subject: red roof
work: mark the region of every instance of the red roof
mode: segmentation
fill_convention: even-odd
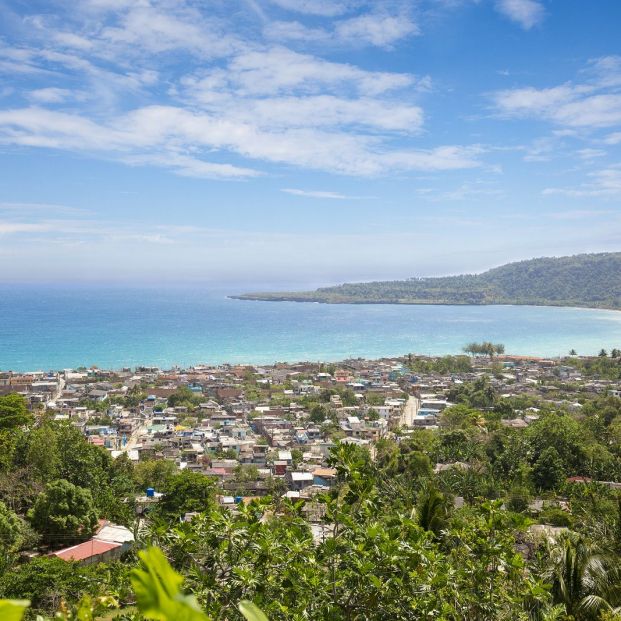
[[[121,544],[102,541],[96,539],[92,539],[86,542],[52,553],[54,555],[63,560],[68,561],[79,561],[87,559],[97,555],[101,555],[115,548],[120,547]]]
[[[210,475],[221,476],[222,474],[222,476],[227,474],[227,472],[225,468],[217,467],[215,468],[210,468],[206,470],[206,473]]]

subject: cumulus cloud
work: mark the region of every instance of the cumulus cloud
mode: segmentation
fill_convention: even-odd
[[[368,197],[353,196],[331,191],[306,190],[291,188],[282,188],[282,192],[296,196],[311,198],[339,200],[358,200]]]
[[[396,42],[408,37],[420,34],[420,28],[408,15],[375,12],[358,15],[350,18],[335,21],[328,27],[307,26],[297,21],[275,21],[267,23],[263,31],[267,37],[273,40],[281,42],[288,41],[297,42],[301,41],[337,45],[347,45],[357,47],[371,45],[382,48],[391,48]]]
[[[347,12],[354,3],[341,0],[271,0],[273,4],[287,10],[305,14],[326,17],[332,17],[340,15]]]
[[[20,94],[30,105],[0,110],[0,144],[85,152],[131,165],[159,166],[183,176],[242,180],[263,174],[262,165],[278,164],[345,175],[378,175],[390,172],[452,170],[479,166],[483,150],[473,145],[434,144],[432,139],[418,145],[416,138],[424,135],[425,117],[422,100],[432,87],[430,77],[401,72],[371,70],[352,63],[331,61],[318,52],[308,53],[248,37],[245,30],[235,28],[224,4],[208,12],[194,2],[87,0],[61,20],[53,14],[27,16],[29,45],[0,47],[0,61],[12,75],[14,66],[37,77],[37,85]],[[403,37],[418,34],[418,28],[400,2],[379,8],[368,3],[321,0],[274,0],[273,7],[295,12],[300,21],[271,23],[271,28],[293,29],[293,36],[328,37],[335,41],[389,48]],[[308,16],[315,25],[305,23]]]
[[[352,175],[374,175],[391,170],[449,170],[479,166],[478,156],[483,152],[480,147],[450,145],[428,149],[386,150],[378,137],[326,131],[313,128],[291,128],[279,131],[267,131],[247,123],[223,119],[173,106],[150,106],[136,109],[103,125],[77,115],[46,110],[37,107],[0,111],[0,143],[124,154],[123,160],[134,164],[145,163],[160,164],[187,175],[233,177],[256,176],[257,170],[206,163],[194,155],[199,150],[231,152],[251,159],[290,164],[306,168]]]
[[[541,22],[546,14],[542,4],[536,0],[497,0],[496,7],[498,11],[527,30],[528,30]]]
[[[555,187],[547,188],[543,191],[544,195],[558,195],[575,198],[617,198],[621,197],[621,165],[617,165],[594,171],[588,174],[589,181],[578,186],[568,187]]]
[[[580,83],[569,82],[561,85],[545,88],[525,87],[501,90],[492,94],[492,101],[497,112],[504,117],[544,119],[569,128],[594,128],[615,126],[621,123],[621,93],[617,92],[617,86],[621,84],[621,57],[606,57],[591,62],[583,74],[586,79]]]

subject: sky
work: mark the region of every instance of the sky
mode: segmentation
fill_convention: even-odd
[[[512,260],[621,249],[621,2],[615,0],[183,0],[0,0],[0,282],[207,282],[239,287],[289,288],[352,281],[477,272]]]

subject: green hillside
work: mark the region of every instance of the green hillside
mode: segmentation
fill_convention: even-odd
[[[235,297],[248,300],[315,302],[332,303],[464,304],[484,305],[489,304],[515,304],[577,306],[621,309],[621,253],[586,254],[556,258],[540,258],[507,264],[476,275],[464,275],[434,278],[414,278],[406,280],[347,284],[322,288],[309,292],[250,293]]]

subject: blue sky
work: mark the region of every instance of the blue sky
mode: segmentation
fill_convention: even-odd
[[[189,281],[286,286],[478,271],[515,259],[621,249],[621,3],[616,0],[341,0],[46,0],[0,2],[0,279],[22,281]]]

